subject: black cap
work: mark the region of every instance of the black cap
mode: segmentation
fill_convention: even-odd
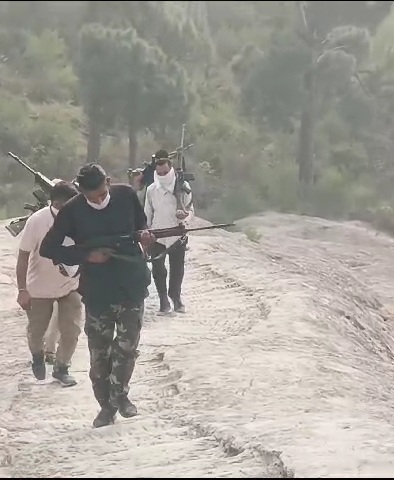
[[[170,161],[168,152],[166,150],[160,149],[162,150],[158,150],[152,157],[153,158],[156,165],[159,164],[166,163],[164,162]]]

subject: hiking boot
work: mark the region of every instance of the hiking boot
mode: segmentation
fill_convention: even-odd
[[[175,312],[180,313],[186,313],[186,310],[184,305],[180,298],[178,299],[173,299],[174,309]]]
[[[36,379],[40,381],[45,380],[46,376],[46,368],[44,358],[44,354],[40,353],[41,354],[33,354],[32,369],[34,375]]]
[[[169,314],[172,313],[172,308],[169,299],[167,295],[163,295],[161,296],[160,297],[160,309],[158,313],[158,315],[164,316]]]
[[[49,365],[55,365],[56,358],[56,354],[52,352],[46,352],[45,355],[45,363],[47,363]]]
[[[135,405],[129,400],[127,396],[123,396],[118,399],[117,404],[118,402],[118,410],[120,415],[125,418],[129,418],[133,417],[137,415],[137,409]]]
[[[93,427],[96,428],[112,425],[115,423],[116,409],[116,408],[107,406],[109,407],[103,407],[100,411],[96,417],[93,422]]]
[[[63,367],[55,366],[52,375],[52,377],[58,381],[64,386],[66,387],[75,386],[77,383],[74,377],[70,376],[68,372],[68,367]]]

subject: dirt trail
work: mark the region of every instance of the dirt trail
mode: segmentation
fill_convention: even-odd
[[[253,223],[262,236],[256,244],[241,233],[218,233],[194,235],[190,242],[185,289],[188,314],[167,319],[156,318],[157,299],[154,294],[148,299],[140,356],[132,391],[141,415],[133,420],[120,419],[114,427],[92,430],[91,422],[97,410],[87,377],[88,359],[85,337],[81,338],[73,368],[80,384],[72,389],[62,389],[55,384],[37,385],[31,379],[24,336],[25,319],[16,307],[13,280],[15,242],[1,226],[0,307],[2,315],[0,345],[1,362],[0,377],[0,477],[85,477],[184,478],[287,477],[294,468],[297,477],[366,477],[370,475],[391,478],[394,473],[393,359],[394,351],[391,293],[394,282],[394,241],[359,224],[342,224],[292,216],[271,214],[239,222],[245,227]]]

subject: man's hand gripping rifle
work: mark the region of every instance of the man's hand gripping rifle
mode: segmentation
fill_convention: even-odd
[[[78,247],[84,250],[99,250],[111,257],[122,260],[127,261],[132,263],[136,260],[135,256],[117,253],[117,250],[123,246],[129,244],[139,244],[141,232],[138,231],[133,235],[109,236],[96,238]],[[202,231],[216,229],[223,229],[234,226],[236,225],[232,223],[233,224],[217,224],[204,227],[186,228],[183,224],[175,227],[149,230],[156,240],[157,239],[172,237],[180,237],[178,241],[176,242],[163,252],[160,256],[167,253],[169,249],[173,249],[177,242],[184,242],[188,233],[198,231]],[[149,258],[145,259],[149,262],[155,259]]]
[[[50,192],[54,185],[52,181],[42,174],[32,168],[18,157],[11,152],[7,154],[32,174],[33,174],[35,182],[39,188],[33,191],[33,195],[36,200],[36,205],[25,203],[24,208],[31,211],[30,215],[29,215],[12,220],[8,225],[4,226],[10,234],[16,238],[23,229],[29,216],[33,213],[48,205],[50,194]]]

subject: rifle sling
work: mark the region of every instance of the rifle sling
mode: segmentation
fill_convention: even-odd
[[[171,251],[177,247],[183,245],[187,240],[187,235],[185,234],[164,250],[158,255],[154,257],[150,257],[147,261],[149,263],[156,261],[162,258]]]

